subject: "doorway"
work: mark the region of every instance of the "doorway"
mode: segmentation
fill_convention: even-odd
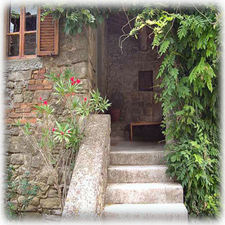
[[[162,61],[159,57],[156,50],[152,50],[151,45],[151,39],[146,32],[147,38],[142,38],[136,39],[130,36],[122,45],[122,49],[119,45],[119,41],[124,32],[129,33],[129,26],[124,27],[127,22],[126,16],[123,11],[110,16],[105,20],[104,24],[98,27],[97,38],[97,82],[100,92],[108,98],[112,104],[109,113],[111,114],[112,122],[112,130],[111,134],[112,138],[116,138],[124,140],[129,140],[130,130],[130,122],[146,121],[157,122],[162,120],[162,110],[161,103],[156,101],[154,97],[155,94],[159,95],[161,91],[159,86],[161,81],[156,79],[157,74]],[[136,140],[156,142],[164,139],[161,126],[159,124],[154,126],[138,126],[133,130],[134,140]]]

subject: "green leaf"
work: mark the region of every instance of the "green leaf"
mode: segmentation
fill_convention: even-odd
[[[177,160],[176,155],[173,155],[171,158],[171,162],[175,162]]]
[[[170,42],[168,39],[164,41],[160,46],[159,54],[161,55],[165,53],[168,48],[170,44]]]
[[[82,27],[79,27],[77,31],[79,33],[83,32],[82,31]]]

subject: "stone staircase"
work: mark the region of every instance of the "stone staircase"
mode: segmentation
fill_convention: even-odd
[[[150,146],[144,145],[139,146],[139,145],[127,142],[124,146],[112,146],[110,154],[110,165],[108,169],[108,182],[106,190],[105,203],[105,207],[102,216],[103,220],[140,220],[145,219],[149,221],[160,220],[187,221],[187,211],[183,203],[183,190],[181,185],[172,181],[166,174],[167,167],[164,165],[163,158],[164,154],[163,145],[155,145]]]

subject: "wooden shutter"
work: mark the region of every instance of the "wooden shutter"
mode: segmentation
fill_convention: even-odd
[[[59,34],[59,21],[54,19],[51,15],[46,16],[44,20],[45,21],[41,21],[41,11],[39,8],[38,17],[37,46],[37,55],[39,56],[52,55],[56,55],[58,54]]]

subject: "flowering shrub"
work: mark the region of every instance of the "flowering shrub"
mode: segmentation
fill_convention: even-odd
[[[77,101],[78,104],[75,106],[77,106],[76,111],[78,115],[86,116],[90,114],[91,113],[100,113],[100,112],[104,113],[104,111],[106,111],[111,104],[112,103],[109,103],[108,99],[104,98],[101,97],[99,92],[98,90],[96,91],[94,90],[90,92],[90,99],[89,99],[86,97],[84,97],[83,101]]]
[[[61,209],[63,208],[64,200],[66,196],[66,189],[68,178],[71,176],[76,154],[83,136],[83,132],[79,126],[79,121],[91,113],[97,113],[106,111],[110,105],[109,101],[105,98],[101,98],[99,91],[91,91],[89,96],[83,96],[79,94],[82,90],[82,81],[72,74],[70,70],[65,70],[65,72],[61,74],[56,74],[52,73],[45,76],[53,83],[54,92],[53,93],[58,100],[56,104],[60,103],[64,105],[67,112],[68,112],[61,122],[55,116],[56,109],[47,101],[42,99],[42,97],[39,98],[40,102],[35,108],[40,116],[36,127],[26,123],[23,127],[18,120],[17,126],[19,125],[26,141],[30,143],[35,151],[39,152],[43,159],[50,173],[55,175],[55,179],[54,184],[58,191],[58,195],[61,200]],[[58,152],[57,156],[54,152]]]

